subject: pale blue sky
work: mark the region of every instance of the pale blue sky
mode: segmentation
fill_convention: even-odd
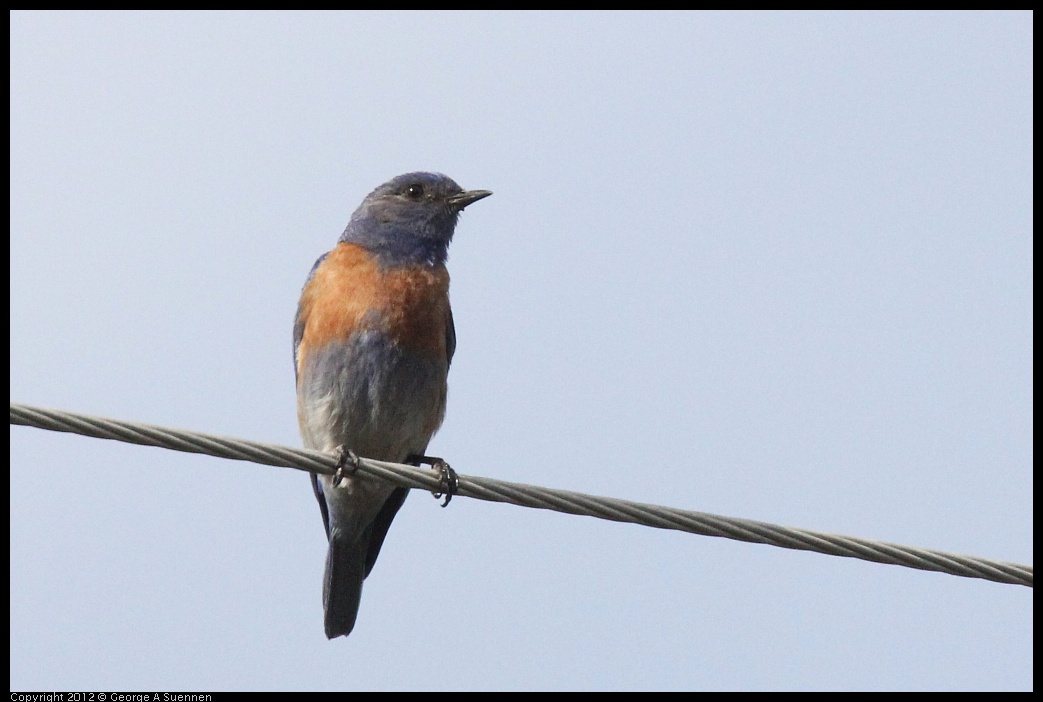
[[[332,245],[361,197],[392,175],[431,169],[495,194],[465,212],[449,255],[458,341],[446,423],[429,448],[463,472],[1026,563],[1032,559],[1032,122],[1032,15],[1027,13],[905,14],[502,13],[12,13],[11,21],[11,400],[298,446],[290,343],[297,294],[314,259]],[[398,516],[365,591],[355,633],[330,643],[323,637],[320,593],[325,544],[320,515],[303,473],[15,427],[11,429],[11,688],[40,690],[459,689],[1032,689],[1031,589],[460,499],[444,510],[416,491]]]

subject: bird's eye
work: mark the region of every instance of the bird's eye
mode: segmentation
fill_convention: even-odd
[[[413,200],[420,200],[424,194],[424,186],[418,183],[415,183],[408,186],[406,193],[407,197]]]

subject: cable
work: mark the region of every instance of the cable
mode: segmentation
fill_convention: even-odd
[[[821,553],[999,582],[1033,587],[1033,568],[1029,566],[788,527],[767,523],[478,477],[460,476],[457,495],[653,527]],[[10,423],[113,440],[333,475],[338,461],[332,454],[83,415],[10,403]],[[408,488],[419,488],[435,492],[440,490],[440,477],[436,472],[406,465],[361,458],[359,471]]]

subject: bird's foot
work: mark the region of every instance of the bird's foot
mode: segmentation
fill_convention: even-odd
[[[439,475],[439,490],[431,493],[436,499],[445,498],[441,506],[446,507],[459,488],[459,480],[456,472],[443,458],[417,455],[411,455],[407,462],[417,466],[428,463]]]
[[[360,464],[360,458],[355,452],[341,445],[334,450],[337,460],[337,469],[333,476],[333,484],[338,486],[349,476],[354,475],[358,471]]]

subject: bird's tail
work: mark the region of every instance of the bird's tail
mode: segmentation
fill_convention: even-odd
[[[323,600],[325,616],[325,632],[328,639],[350,634],[354,626],[359,607],[363,582],[365,576],[366,552],[363,547],[366,540],[352,539],[335,527],[330,534],[323,586]]]

